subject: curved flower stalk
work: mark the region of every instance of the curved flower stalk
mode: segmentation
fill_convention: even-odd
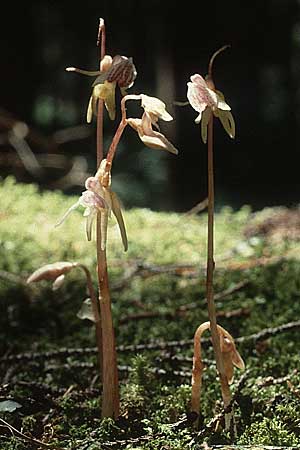
[[[225,369],[224,373],[227,383],[222,383],[222,378],[221,383],[222,397],[226,399],[228,404],[231,398],[228,386],[232,381],[233,379],[234,366],[242,370],[245,370],[245,364],[235,346],[234,338],[223,328],[219,325],[217,325],[218,334],[220,342],[221,356]],[[204,331],[210,329],[210,322],[205,322],[198,327],[194,335],[194,349],[192,375],[192,387],[191,410],[199,415],[200,413],[200,401],[202,382],[202,377],[204,365],[202,361],[201,344],[201,337]]]
[[[200,74],[195,74],[190,77],[191,82],[187,82],[188,88],[187,93],[187,97],[191,105],[199,114],[195,120],[197,124],[201,122],[201,134],[203,142],[207,143],[207,132],[208,124],[212,115],[219,118],[225,130],[231,138],[235,138],[235,123],[230,107],[225,101],[224,95],[220,92],[210,87],[211,83],[207,83]]]
[[[100,380],[102,377],[102,356],[103,352],[102,343],[102,334],[100,313],[96,294],[94,289],[90,272],[85,265],[77,262],[61,261],[42,266],[31,274],[26,281],[28,284],[45,280],[53,282],[52,288],[56,290],[64,283],[65,275],[75,268],[80,268],[85,273],[87,284],[87,286],[91,302],[92,311],[91,320],[95,323],[96,335],[96,341],[97,345],[100,369]]]
[[[86,230],[87,238],[90,242],[92,235],[92,229],[95,218],[98,216],[101,224],[101,248],[103,251],[106,247],[107,235],[108,219],[111,215],[111,211],[112,211],[118,223],[125,252],[128,248],[128,243],[125,225],[121,210],[120,202],[116,194],[110,189],[111,181],[110,171],[107,171],[107,163],[106,159],[103,159],[95,176],[87,179],[85,183],[86,191],[84,191],[78,201],[69,208],[56,226],[62,224],[72,211],[82,205],[85,209],[83,216],[86,217]]]
[[[158,131],[153,130],[153,126],[159,129],[158,124],[158,120],[161,119],[165,121],[169,121],[173,120],[172,116],[166,111],[166,105],[159,99],[155,97],[151,97],[144,94],[138,95],[128,95],[124,97],[124,101],[130,100],[141,100],[141,105],[144,111],[142,118],[129,118],[125,120],[132,128],[136,130],[142,142],[147,146],[154,149],[165,150],[178,155],[178,150],[173,145],[163,134]]]
[[[122,95],[126,95],[126,89],[130,88],[133,84],[137,74],[132,58],[128,58],[125,56],[117,55],[113,58],[109,55],[105,55],[101,62],[99,71],[88,71],[72,67],[65,68],[68,71],[77,72],[88,76],[97,77],[92,85],[92,93],[89,102],[87,112],[87,122],[91,123],[93,114],[97,115],[97,103],[99,99],[103,100],[111,120],[115,119],[116,112],[115,99],[115,91],[117,84],[121,91]]]
[[[227,133],[233,138],[235,135],[235,125],[230,106],[226,103],[223,94],[216,90],[214,85],[212,73],[213,63],[217,55],[229,46],[224,46],[212,55],[208,68],[208,74],[205,81],[199,74],[193,75],[188,85],[188,90],[187,94],[190,104],[199,114],[196,120],[197,123],[201,122],[201,131],[202,139],[207,145],[208,155],[207,159],[208,185],[208,215],[207,238],[207,258],[206,281],[206,292],[209,326],[211,330],[212,342],[216,363],[220,381],[224,406],[226,408],[230,402],[231,396],[229,385],[232,375],[232,357],[234,353],[234,342],[229,334],[224,339],[220,341],[220,330],[224,330],[217,324],[216,313],[216,308],[214,300],[214,271],[215,267],[214,254],[214,175],[213,152],[213,122],[214,116],[219,117]],[[225,415],[225,429],[228,430],[233,420],[232,415]],[[201,363],[195,364],[199,366],[196,371],[201,372]],[[194,403],[196,397],[194,393]],[[200,327],[199,334],[202,332]]]

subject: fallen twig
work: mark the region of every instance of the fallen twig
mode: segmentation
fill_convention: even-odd
[[[18,430],[7,422],[1,418],[0,417],[0,422],[7,428],[11,431],[14,436],[22,440],[24,440],[40,447],[41,447],[54,450],[64,450],[63,448],[55,446],[51,444],[47,444],[37,439],[31,437],[25,434]]]
[[[5,356],[0,360],[0,364],[11,362],[23,362],[27,360],[47,360],[57,358],[65,358],[69,356],[74,356],[85,355],[87,356],[96,354],[97,350],[96,347],[90,347],[86,348],[63,348],[58,350],[45,352],[29,352],[13,355]],[[141,351],[166,350],[176,348],[191,347],[193,340],[191,339],[185,340],[143,343],[139,344],[123,345],[118,346],[117,348],[119,352],[129,353],[132,352],[137,353]],[[282,333],[298,329],[300,329],[300,320],[298,321],[290,322],[274,328],[267,328],[251,335],[235,338],[235,342],[245,344],[243,343],[255,344],[255,343],[275,336]],[[207,345],[212,341],[208,338],[203,340],[203,345]]]

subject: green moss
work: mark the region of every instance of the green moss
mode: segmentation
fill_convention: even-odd
[[[67,275],[65,284],[59,291],[53,292],[48,282],[28,286],[23,282],[31,272],[44,264],[62,260],[77,260],[86,264],[95,277],[96,258],[94,242],[86,242],[82,212],[76,210],[60,228],[54,228],[55,223],[76,199],[54,192],[39,193],[35,186],[17,184],[11,177],[1,184],[0,229],[0,352],[4,355],[27,351],[41,352],[78,347],[83,349],[81,353],[70,356],[28,360],[0,365],[2,378],[8,380],[1,392],[2,399],[11,398],[24,406],[4,418],[18,429],[22,428],[37,438],[48,438],[51,427],[52,440],[64,447],[98,449],[106,441],[121,440],[127,449],[178,449],[201,446],[196,430],[189,426],[174,426],[189,411],[192,345],[140,352],[119,351],[118,362],[120,366],[130,365],[129,376],[124,375],[121,381],[121,418],[116,422],[100,419],[99,406],[101,389],[96,354],[85,354],[84,349],[95,345],[94,327],[90,322],[78,320],[76,314],[86,295],[85,279],[79,270]],[[207,318],[205,295],[206,215],[192,216],[135,209],[124,212],[130,244],[128,254],[123,252],[118,230],[112,219],[109,229],[108,255],[113,313],[118,345],[184,340],[192,340],[196,327]],[[215,293],[221,292],[243,281],[248,283],[240,290],[217,301],[217,311],[221,313],[219,323],[236,337],[248,335],[298,319],[300,315],[300,281],[299,242],[290,240],[284,244],[259,234],[246,238],[245,227],[276,214],[276,209],[254,215],[246,206],[236,213],[227,207],[216,214],[216,252]],[[284,381],[269,385],[265,381],[267,377],[281,378],[289,375],[294,387],[300,384],[298,346],[300,332],[296,329],[278,335],[256,345],[250,340],[238,346],[249,370],[245,386],[237,398],[236,415],[238,435],[236,442],[242,445],[299,445],[299,422],[300,410],[297,397]],[[201,402],[204,425],[220,408],[220,391],[211,346],[204,346],[203,355],[208,361],[204,376]],[[8,432],[0,445],[5,450],[28,448]],[[205,437],[211,445],[235,441],[221,431]],[[241,315],[229,317],[225,313],[242,309]],[[237,370],[231,390],[236,388],[240,374]],[[127,279],[128,273],[140,264],[140,270]],[[196,308],[181,311],[189,303],[199,304]],[[163,271],[167,267],[178,268],[174,271]],[[132,319],[142,313],[148,317]],[[272,258],[262,265],[262,258]]]
[[[249,426],[237,442],[240,444],[257,445],[292,446],[298,447],[300,443],[300,439],[292,432],[288,428],[284,423],[275,418],[263,418],[262,416],[261,421],[253,423]]]

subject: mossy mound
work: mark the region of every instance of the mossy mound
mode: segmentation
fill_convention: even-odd
[[[90,322],[79,320],[76,314],[87,294],[84,279],[80,272],[71,273],[60,290],[53,292],[48,282],[27,286],[25,281],[29,274],[42,265],[61,260],[79,261],[87,265],[94,276],[96,263],[94,242],[86,242],[82,211],[75,211],[59,229],[53,226],[76,199],[64,196],[58,192],[39,193],[35,186],[16,184],[13,179],[7,179],[1,186],[0,227],[0,340],[1,362],[0,418],[24,433],[29,440],[4,427],[0,434],[1,450],[39,448],[32,437],[54,448],[77,449],[123,448],[130,449],[166,449],[199,448],[204,441],[210,444],[258,445],[300,446],[299,355],[297,344],[300,336],[300,245],[296,227],[299,210],[269,209],[253,215],[247,206],[236,212],[226,207],[216,214],[215,291],[219,321],[237,340],[238,348],[246,363],[247,371],[240,385],[242,373],[236,372],[232,390],[236,393],[235,410],[237,434],[223,433],[221,427],[211,427],[209,422],[222,408],[211,347],[206,340],[204,348],[206,367],[204,379],[200,429],[195,431],[189,414],[190,386],[193,332],[200,323],[207,320],[205,297],[206,213],[196,216],[136,209],[124,212],[129,240],[129,250],[124,254],[118,229],[112,219],[109,229],[108,257],[113,308],[117,339],[121,386],[122,415],[118,421],[100,420],[99,401],[101,388],[98,376],[93,327]],[[20,406],[7,412],[4,402],[17,402]],[[263,334],[258,333],[270,327],[275,329]]]

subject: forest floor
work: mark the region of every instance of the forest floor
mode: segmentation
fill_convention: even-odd
[[[118,351],[121,404],[121,414],[118,420],[100,419],[101,390],[93,324],[87,320],[80,320],[77,314],[87,295],[84,279],[79,271],[69,274],[60,290],[52,291],[49,281],[27,286],[25,281],[32,272],[42,265],[64,260],[83,262],[95,273],[96,262],[94,242],[86,242],[82,212],[76,210],[60,228],[53,226],[75,200],[57,193],[40,193],[33,185],[17,185],[11,178],[1,184],[0,231],[0,450],[49,449],[94,450],[98,449],[167,450],[222,448],[300,448],[300,365],[299,361],[300,317],[300,209],[270,208],[253,214],[248,206],[236,212],[226,207],[216,214],[215,238],[216,244],[215,296],[219,323],[233,335],[246,366],[245,372],[237,370],[231,386],[236,429],[226,433],[223,428],[224,413],[209,334],[203,339],[203,358],[205,369],[203,380],[201,417],[197,428],[189,411],[193,346],[193,334],[200,323],[208,320],[205,295],[206,233],[206,212],[195,214],[156,213],[145,209],[124,211],[130,245],[128,252],[123,252],[118,230],[113,221],[109,228],[108,257],[111,293]]]

